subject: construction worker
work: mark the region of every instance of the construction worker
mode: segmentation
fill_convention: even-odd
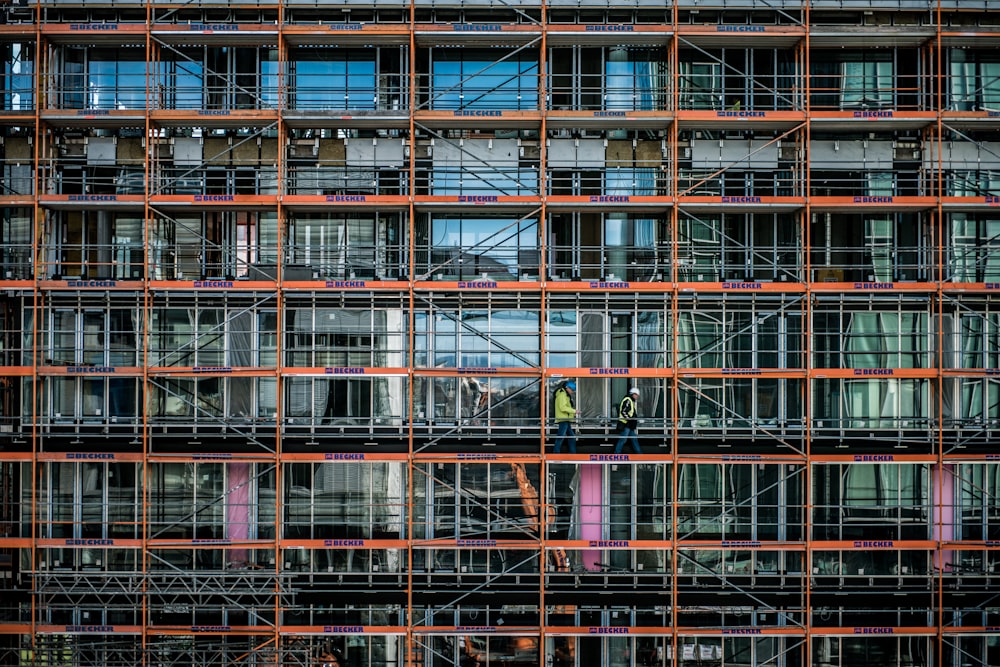
[[[579,412],[575,409],[574,394],[577,385],[572,380],[557,388],[555,395],[555,419],[558,426],[557,438],[554,444],[554,453],[559,453],[564,440],[568,440],[568,448],[570,453],[576,453],[576,439],[573,424]]]
[[[638,387],[632,387],[626,396],[622,398],[618,408],[618,430],[620,437],[616,444],[615,453],[617,454],[622,452],[626,440],[630,440],[633,448],[637,454],[642,454],[637,437],[637,402],[640,395]]]

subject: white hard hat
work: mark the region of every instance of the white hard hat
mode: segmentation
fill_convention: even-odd
[[[639,389],[636,387],[632,387],[629,391],[630,396],[631,395],[640,395]]]

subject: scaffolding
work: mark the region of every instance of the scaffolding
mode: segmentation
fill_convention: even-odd
[[[1000,214],[1000,5],[993,0],[679,0],[559,0],[195,1],[23,0],[0,5],[0,181],[0,663],[13,665],[578,666],[1000,665],[996,567],[1000,559],[1000,466],[993,451],[1000,414]],[[575,445],[554,454],[556,387],[574,379]],[[620,451],[618,403],[631,387],[639,389],[639,453]]]

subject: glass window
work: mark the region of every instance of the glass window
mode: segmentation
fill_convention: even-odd
[[[893,428],[901,425],[904,418],[926,417],[926,382],[890,379],[884,380],[849,380],[845,382],[844,407],[850,425],[858,428],[875,427]]]
[[[192,57],[188,59],[178,55],[176,59],[160,62],[159,69],[158,86],[153,99],[154,103],[162,108],[179,109],[204,109],[205,78],[205,67],[199,58]]]
[[[31,219],[28,209],[5,207],[0,214],[0,252],[2,275],[8,279],[20,279],[27,278],[31,262],[31,246],[32,228],[30,223]]]
[[[431,195],[490,195],[501,196],[538,195],[538,169],[531,167],[520,166],[516,164],[506,165],[486,165],[476,162],[450,166],[434,167],[429,176]]]
[[[721,344],[723,324],[718,314],[695,312],[683,312],[678,314],[678,366],[684,368],[721,368],[725,365],[722,359],[723,348]]]
[[[682,539],[713,536],[723,538],[789,539],[799,533],[801,494],[801,474],[791,471],[786,472],[781,466],[763,466],[700,464],[682,464],[678,473],[678,537]]]
[[[888,61],[841,62],[841,81],[840,100],[841,108],[877,108],[891,106],[893,99],[893,64]]]
[[[883,464],[852,464],[843,467],[843,493],[844,505],[849,508],[855,507],[887,512],[890,516],[894,516],[899,508],[915,509],[919,510],[926,501],[924,488],[926,473],[925,466],[914,464],[887,465]]]
[[[538,62],[522,51],[509,53],[468,49],[449,50],[436,50],[432,53],[431,84],[429,108],[441,110],[462,109],[492,109],[525,110],[538,108]]]
[[[287,250],[290,263],[309,267],[323,277],[354,275],[360,277],[373,277],[375,273],[375,245],[376,221],[368,216],[351,215],[342,217],[322,214],[303,214],[295,217],[290,223],[292,244]]]
[[[948,53],[950,60],[950,68],[949,107],[954,110],[961,111],[987,110],[992,111],[1000,110],[1000,60],[995,53],[986,53],[964,49],[950,49]]]
[[[863,429],[868,428],[896,429],[917,428],[929,418],[929,382],[923,379],[884,378],[880,379],[818,380],[815,393],[815,418],[821,420],[833,420],[826,427]]]
[[[958,368],[995,368],[1000,367],[1000,314],[986,312],[982,313],[959,313],[960,360]]]
[[[134,424],[138,417],[137,406],[142,402],[138,400],[139,386],[136,378],[96,377],[52,377],[48,381],[50,401],[47,407],[48,413],[46,417],[57,423],[90,422],[105,423]]]
[[[813,470],[813,521],[816,539],[927,539],[931,525],[930,471],[928,464],[887,464],[852,463],[839,465],[816,465]]]
[[[561,310],[557,311],[550,310],[547,312],[546,341],[547,365],[551,367],[571,368],[580,366],[579,356],[584,352],[578,324],[578,315],[576,311]],[[603,349],[603,343],[596,347]]]
[[[722,64],[717,62],[685,62],[680,62],[680,108],[684,110],[708,110],[721,109],[723,104],[722,97]]]
[[[68,308],[57,308],[51,312],[51,321],[48,332],[48,355],[45,363],[53,365],[87,364],[94,366],[135,366],[137,357],[136,343],[137,313],[129,309],[113,308],[108,311],[92,310],[80,311]]]
[[[985,423],[995,424],[1000,414],[1000,381],[990,378],[956,378],[960,393],[959,420],[981,426]]]
[[[793,280],[798,278],[798,256],[797,225],[791,217],[765,214],[736,215],[692,217],[687,215],[680,218],[678,278],[683,281],[714,281],[726,279]]]
[[[603,109],[649,110],[658,110],[665,107],[667,74],[666,63],[660,61],[657,53],[639,49],[615,48],[609,51],[605,65],[605,100]]]
[[[538,258],[538,235],[536,219],[483,218],[443,216],[431,218],[428,243],[426,250],[428,261],[427,270],[443,277],[447,276],[459,280],[479,278],[494,280],[517,280],[520,267],[533,267],[537,272]]]
[[[980,197],[1000,194],[1000,171],[992,170],[953,170],[945,172],[948,188],[948,194],[953,196]]]
[[[298,51],[293,54],[290,107],[302,110],[318,110],[341,109],[371,110],[376,108],[377,86],[375,52],[371,50],[317,49],[306,51]]]
[[[126,49],[93,49],[90,53],[90,58],[87,83],[87,108],[96,109],[144,109],[146,105],[146,61],[138,59],[138,55]]]
[[[702,219],[683,216],[680,221],[680,228],[678,232],[678,252],[679,256],[678,277],[680,281],[711,282],[721,280],[721,260],[720,247],[721,237],[718,219]]]
[[[285,248],[287,264],[309,270],[318,278],[379,278],[397,274],[401,266],[400,241],[402,235],[400,218],[393,214],[373,216],[359,213],[340,215],[300,213],[289,219],[290,244]],[[271,229],[264,229],[270,235]]]
[[[952,213],[951,218],[951,232],[949,248],[949,268],[951,273],[950,280],[957,282],[987,282],[1000,280],[1000,218],[988,217],[970,213]]]
[[[841,344],[844,351],[844,368],[925,368],[930,362],[930,343],[928,339],[928,313],[892,312],[883,313],[871,312],[856,312],[849,315]]]
[[[260,64],[261,72],[261,89],[260,91],[261,103],[264,108],[278,108],[280,99],[279,94],[280,89],[279,85],[281,69],[281,65],[278,61],[278,49],[269,49],[266,55],[266,59],[262,59]]]
[[[432,315],[416,314],[418,360],[422,358],[428,367],[533,367],[539,363],[538,314],[529,310],[459,311],[447,312],[440,308]]]
[[[367,464],[347,463],[311,463],[289,464],[284,477],[284,505],[283,538],[290,539],[333,538],[402,538],[405,518],[402,496],[405,485],[405,466],[392,462]],[[322,557],[331,558],[333,552],[325,551]]]
[[[141,498],[141,487],[137,486],[136,467],[130,463],[49,463],[40,469],[41,481],[39,492],[46,502],[39,505],[40,520],[43,524],[41,537],[134,538],[141,526],[137,520],[138,498]]]
[[[34,44],[11,43],[0,46],[4,64],[2,96],[2,109],[16,111],[31,111],[34,107]]]
[[[894,85],[896,52],[888,50],[817,52],[811,60],[813,108],[842,109],[874,109],[890,107],[896,103]]]
[[[227,522],[225,508],[225,465],[213,463],[151,463],[148,478],[150,482],[149,504],[146,516],[150,538],[212,538],[217,539],[225,537],[224,528]]]
[[[993,463],[959,464],[956,475],[961,529],[957,539],[972,540],[995,539],[1000,532],[1000,464]]]

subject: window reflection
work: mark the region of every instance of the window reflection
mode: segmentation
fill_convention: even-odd
[[[494,280],[517,280],[522,273],[538,274],[538,246],[537,221],[533,218],[482,218],[441,215],[430,218],[425,224],[428,228],[424,232],[427,242],[423,251],[426,271],[441,279],[464,280],[474,278]]]
[[[525,110],[538,108],[538,63],[526,53],[511,52],[506,55],[502,52],[472,49],[450,50],[441,49],[432,52],[431,83],[428,102],[430,108],[441,110],[474,109],[496,109]]]
[[[966,49],[950,49],[948,53],[950,64],[949,74],[950,78],[950,108],[959,111],[990,110],[1000,110],[1000,59],[995,52],[982,52]]]
[[[34,46],[30,44],[13,43],[0,45],[0,57],[3,61],[3,75],[0,93],[2,97],[2,108],[6,110],[21,111],[28,111],[34,109]]]
[[[291,64],[291,80],[292,98],[289,106],[302,110],[349,109],[364,110],[376,109],[376,64],[374,51],[327,49],[315,49],[299,54],[297,61]]]

